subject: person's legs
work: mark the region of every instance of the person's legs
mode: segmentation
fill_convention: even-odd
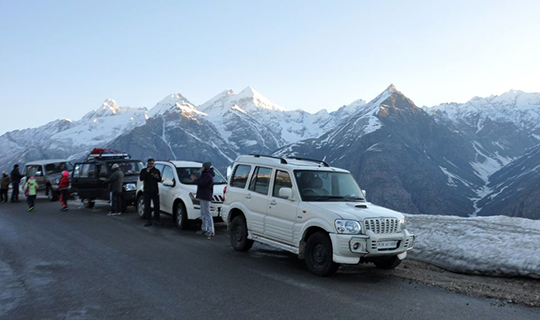
[[[154,205],[154,219],[156,222],[160,222],[160,205],[159,194],[155,194],[153,195],[152,196],[152,201]]]
[[[201,218],[203,222],[203,230],[205,230],[209,233],[213,234],[215,233],[213,221],[210,211],[210,201],[202,200],[200,200],[201,208]]]
[[[114,211],[118,216],[121,212],[121,193],[115,192],[113,194],[113,209]]]
[[[144,198],[144,219],[148,220],[146,221],[148,222],[144,225],[146,226],[150,226],[152,224],[151,207],[150,208],[152,198],[151,194],[145,193],[143,194]]]
[[[17,183],[12,183],[12,189],[11,198],[11,202],[16,202],[14,201],[18,200],[19,186],[19,184]]]

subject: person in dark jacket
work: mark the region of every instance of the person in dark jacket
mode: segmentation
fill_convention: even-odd
[[[147,168],[142,170],[140,173],[139,179],[144,183],[143,189],[144,199],[144,215],[148,222],[143,226],[150,226],[152,225],[151,202],[153,203],[154,209],[154,219],[156,225],[161,225],[160,220],[160,211],[159,192],[159,188],[158,183],[162,181],[162,177],[160,171],[155,168],[155,163],[154,159],[149,158],[147,162]]]
[[[69,195],[69,189],[70,181],[68,175],[69,177],[69,172],[67,171],[62,171],[62,176],[59,181],[60,196],[60,200],[62,207],[61,211],[68,211],[69,209],[68,203],[67,203]]]
[[[12,187],[11,201],[9,202],[19,202],[19,197],[18,199],[19,193],[19,186],[22,176],[19,171],[19,165],[15,164],[12,171],[11,170],[10,176]]]
[[[210,213],[210,202],[212,201],[213,193],[213,188],[214,184],[213,179],[215,175],[213,168],[210,162],[204,162],[201,171],[201,175],[198,179],[194,176],[191,177],[194,182],[197,186],[197,192],[196,197],[200,202],[200,206],[202,225],[201,230],[196,233],[206,236],[209,239],[215,235],[215,231],[214,226],[213,219]]]
[[[122,191],[123,187],[124,173],[120,170],[119,165],[115,163],[111,166],[113,171],[110,177],[103,182],[106,184],[111,184],[112,198],[112,212],[107,215],[111,216],[116,216],[121,215],[122,207]]]
[[[3,171],[2,176],[0,183],[0,202],[2,202],[6,203],[8,200],[8,192],[10,181],[10,179],[6,171]]]

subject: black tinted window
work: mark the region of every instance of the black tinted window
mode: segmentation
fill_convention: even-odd
[[[282,171],[277,170],[275,178],[273,189],[273,196],[275,197],[279,197],[279,190],[282,188],[292,188],[292,184],[291,179],[289,173]]]
[[[94,164],[83,164],[80,173],[80,177],[83,178],[95,178],[96,176],[96,165]]]
[[[258,193],[264,194],[268,194],[268,192],[272,170],[271,168],[257,167],[254,173],[250,183],[249,189]]]
[[[246,184],[249,174],[251,170],[251,166],[247,165],[237,165],[235,169],[231,178],[231,184],[229,184],[233,187],[244,188]]]

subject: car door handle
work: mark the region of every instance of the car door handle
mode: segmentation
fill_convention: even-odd
[[[247,199],[251,199],[251,195],[249,194],[244,197]]]
[[[277,202],[274,200],[273,200],[268,204],[273,205],[277,205]]]

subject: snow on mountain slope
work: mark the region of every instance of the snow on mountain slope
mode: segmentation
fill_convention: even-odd
[[[64,119],[55,120],[39,127],[9,132],[0,137],[0,150],[3,150],[0,157],[3,166],[9,166],[15,163],[23,164],[28,161],[40,159],[61,158],[76,159],[84,157],[91,148],[104,146],[114,138],[144,123],[147,109],[143,108],[119,107],[113,99],[106,99],[101,107],[88,113],[79,120],[75,121]]]
[[[270,101],[251,87],[247,87],[236,95],[232,90],[224,91],[200,106],[199,109],[208,114],[208,118],[218,129],[226,140],[232,144],[239,152],[252,151],[259,151],[270,152],[284,145],[304,139],[317,137],[336,126],[342,119],[350,115],[356,108],[366,103],[361,100],[356,101],[352,104],[332,113],[322,110],[314,114],[301,110],[288,111]],[[262,150],[248,150],[260,145]]]
[[[200,111],[188,100],[180,94],[176,93],[177,94],[172,94],[166,97],[155,105],[148,113],[148,117],[153,117],[157,115],[162,115],[166,113],[166,112],[178,110],[187,114],[191,114],[206,115],[206,114]]]

